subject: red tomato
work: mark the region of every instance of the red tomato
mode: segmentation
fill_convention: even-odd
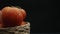
[[[20,9],[19,9],[15,7],[6,7],[2,9],[2,18],[4,26],[4,27],[8,27],[17,26],[21,24],[23,20],[23,15]]]

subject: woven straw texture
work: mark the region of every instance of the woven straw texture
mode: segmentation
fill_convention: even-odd
[[[0,28],[0,34],[30,34],[30,23],[28,21],[25,25],[12,27],[2,28]]]

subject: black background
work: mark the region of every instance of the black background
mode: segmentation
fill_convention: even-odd
[[[2,1],[0,1],[0,9],[2,9],[3,7],[5,7],[5,6],[20,6],[22,8],[26,10],[27,13],[27,16],[25,20],[28,21],[31,23],[31,31],[32,33],[56,33],[56,32],[60,32],[60,24],[59,23],[60,23],[59,18],[60,15],[59,15],[59,7],[58,10],[56,9],[56,0],[53,0],[53,1],[52,0],[5,0],[5,1],[2,0]],[[56,10],[57,10],[57,11]]]

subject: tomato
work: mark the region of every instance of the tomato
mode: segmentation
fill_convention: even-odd
[[[2,18],[4,26],[4,27],[8,27],[19,26],[22,22],[24,18],[25,14],[24,16],[24,11],[20,12],[22,11],[18,8],[14,7],[6,7],[2,9]]]

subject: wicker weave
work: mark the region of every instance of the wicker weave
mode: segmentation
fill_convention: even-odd
[[[0,28],[0,34],[30,34],[30,23],[28,21],[27,24],[20,26],[10,27],[4,28]]]

